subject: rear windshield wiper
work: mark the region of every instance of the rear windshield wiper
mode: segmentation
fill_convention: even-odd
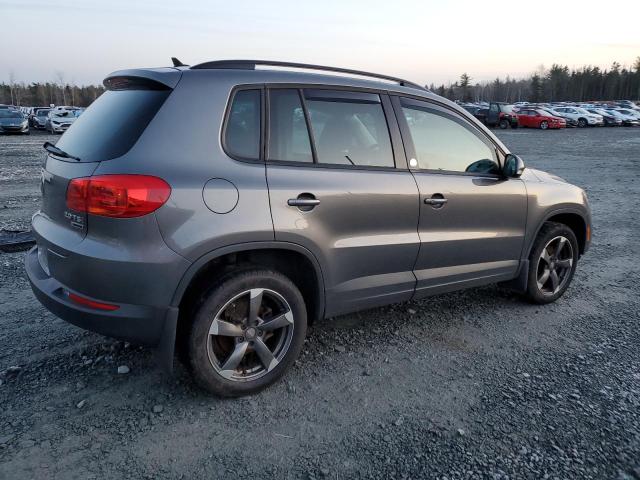
[[[71,155],[57,147],[48,141],[43,144],[43,148],[49,152],[57,156],[65,158],[73,159],[78,161],[82,160],[78,157]]]

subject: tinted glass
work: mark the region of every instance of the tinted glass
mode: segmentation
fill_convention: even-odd
[[[249,159],[259,159],[261,120],[261,94],[260,90],[242,90],[235,93],[227,122],[225,136],[225,146],[229,154],[237,157]]]
[[[111,159],[124,155],[135,143],[170,93],[170,90],[121,90],[117,91],[106,91],[78,118],[57,143],[58,147],[71,155],[78,157],[83,161],[98,161]],[[67,113],[69,117],[74,118],[73,113]]]
[[[388,128],[382,106],[379,102],[379,97],[375,94],[376,102],[345,99],[342,91],[339,97],[335,99],[327,98],[311,98],[306,101],[314,137],[318,163],[364,166],[394,167],[394,161]]]
[[[465,126],[447,115],[425,110],[403,107],[403,113],[408,123],[415,148],[418,162],[420,169],[452,171],[461,172],[496,173],[498,169],[493,149]]]
[[[273,160],[302,162],[313,163],[313,157],[304,112],[298,91],[294,89],[275,89],[270,92],[269,115],[270,119],[269,126],[269,152],[268,159]]]

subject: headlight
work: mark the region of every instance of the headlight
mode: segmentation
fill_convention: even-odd
[[[28,120],[24,120],[21,125],[22,127],[26,127],[28,124]]]

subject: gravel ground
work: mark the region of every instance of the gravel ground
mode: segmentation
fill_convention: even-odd
[[[152,351],[79,330],[50,315],[32,296],[23,269],[24,252],[0,255],[0,478],[252,478],[553,478],[640,479],[640,336],[639,332],[640,250],[640,129],[599,129],[548,131],[519,130],[498,132],[502,139],[531,166],[552,172],[588,190],[593,211],[595,239],[591,250],[581,261],[571,288],[557,304],[536,307],[497,287],[480,288],[330,319],[313,327],[301,357],[284,381],[256,396],[237,400],[212,399],[196,387],[180,365],[172,378],[155,369]],[[40,146],[49,136],[0,137],[0,229],[24,229],[38,204],[39,167],[43,156]]]

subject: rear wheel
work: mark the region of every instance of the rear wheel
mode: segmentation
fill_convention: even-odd
[[[542,121],[540,124],[540,129],[544,130],[548,129],[548,122],[546,121]]]
[[[307,317],[303,297],[295,285],[285,276],[275,271],[259,269],[240,272],[231,274],[205,294],[196,312],[188,343],[189,362],[196,380],[202,387],[212,393],[223,396],[239,396],[254,393],[272,384],[279,379],[298,357],[306,337]]]
[[[572,280],[577,264],[579,251],[576,237],[572,230],[566,225],[552,222],[548,222],[543,227],[538,235],[529,258],[529,268],[527,292],[528,298],[535,303],[543,304],[553,302],[563,295]]]

